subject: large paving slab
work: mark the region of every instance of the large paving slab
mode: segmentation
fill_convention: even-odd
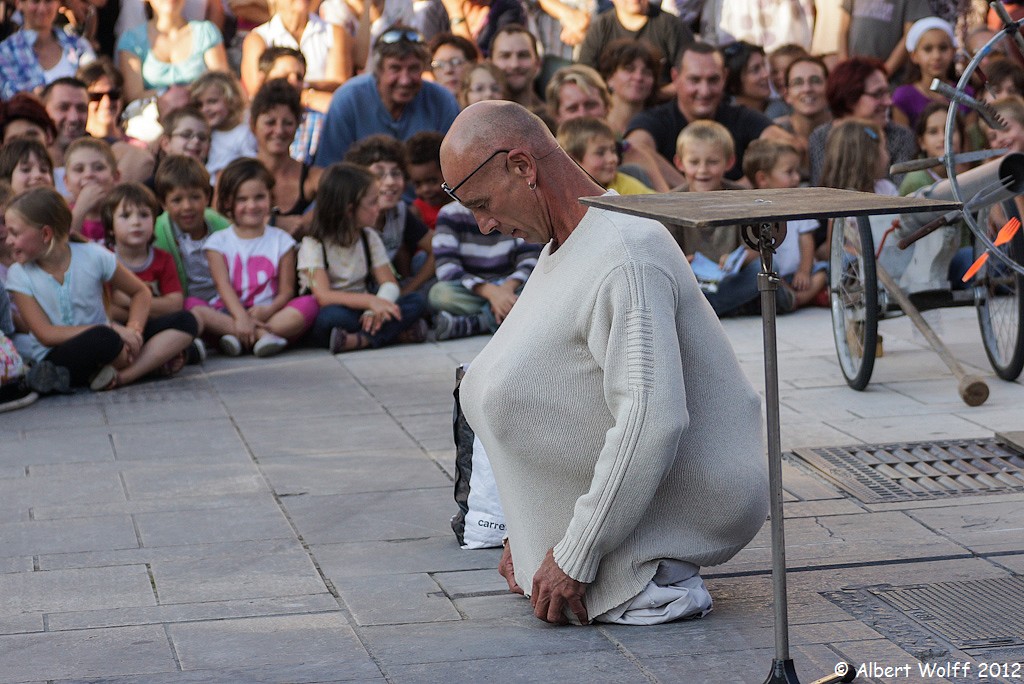
[[[451,392],[456,364],[472,361],[486,337],[330,356],[319,350],[295,350],[271,359],[211,359],[170,381],[146,383],[111,393],[50,398],[0,418],[0,682],[217,683],[565,681],[570,682],[763,682],[774,654],[769,526],[729,563],[702,571],[717,604],[706,618],[653,628],[557,628],[535,620],[528,600],[509,593],[496,570],[499,550],[462,551],[450,530],[454,460],[451,431]],[[917,664],[913,625],[855,615],[838,597],[885,587],[1012,577],[1024,573],[1024,494],[865,505],[834,487],[804,463],[788,457],[784,465],[791,652],[803,682],[828,674],[838,661]],[[965,364],[990,378],[991,397],[981,408],[962,405],[946,369],[902,318],[881,323],[886,351],[866,392],[847,389],[836,364],[827,311],[811,309],[778,319],[783,449],[1024,432],[1024,384],[999,382],[987,369],[973,310],[941,311],[941,333]],[[764,392],[761,322],[748,318],[723,321],[745,374]],[[942,682],[915,675],[901,681]]]

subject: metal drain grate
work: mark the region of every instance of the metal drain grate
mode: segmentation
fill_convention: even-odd
[[[876,596],[904,614],[909,616],[959,649],[989,648],[1024,645],[1024,578],[1018,577],[1001,578],[958,582],[945,582],[904,587],[868,589]]]
[[[795,450],[794,454],[836,485],[864,503],[883,503],[933,499],[973,494],[1024,492],[1024,452],[995,439],[982,439],[872,445]]]

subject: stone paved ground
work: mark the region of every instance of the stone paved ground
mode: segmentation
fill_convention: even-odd
[[[498,551],[461,551],[449,529],[452,501],[451,389],[455,364],[471,360],[486,338],[340,355],[305,350],[266,360],[213,358],[176,379],[117,391],[49,399],[0,420],[0,682],[443,682],[516,681],[603,682],[763,682],[771,661],[773,644],[768,527],[729,564],[704,571],[717,607],[704,619],[650,628],[552,628],[532,618],[527,601],[507,593],[495,569]],[[1019,577],[1024,571],[1024,494],[973,496],[934,502],[863,505],[803,467],[787,461],[785,469],[792,653],[805,683],[831,671],[839,658],[895,666],[913,663],[912,676],[857,681],[948,681],[916,674],[922,637],[852,615],[822,594],[871,586]],[[977,437],[1024,429],[1024,385],[991,380],[991,398],[980,408],[961,404],[947,370],[902,319],[882,323],[886,352],[866,393],[846,389],[836,366],[827,311],[810,310],[779,320],[783,448],[907,440]],[[990,377],[972,311],[942,310],[940,332],[963,362]],[[724,322],[739,357],[755,385],[763,387],[760,322],[748,319]],[[931,653],[938,661],[970,658],[937,642]],[[974,651],[977,659],[1018,657],[1020,651]]]

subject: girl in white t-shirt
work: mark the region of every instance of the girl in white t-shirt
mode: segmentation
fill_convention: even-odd
[[[319,308],[313,296],[295,297],[296,277],[295,240],[284,231],[268,225],[271,213],[271,193],[275,179],[262,163],[253,158],[241,158],[232,162],[221,172],[216,189],[216,209],[234,222],[229,228],[210,235],[205,244],[205,250],[218,296],[211,304],[227,311],[234,318],[235,330],[234,335],[224,335],[220,341],[221,352],[235,357],[248,348],[259,358],[275,354],[300,337],[312,326]]]
[[[379,214],[379,181],[365,168],[349,163],[337,163],[326,169],[319,183],[310,234],[304,238],[299,251],[298,266],[303,287],[311,290],[321,308],[310,333],[310,343],[336,353],[386,345],[393,342],[423,342],[427,325],[423,319],[426,303],[424,296],[416,291],[400,296],[400,291],[382,239],[373,227]]]
[[[7,287],[31,333],[28,355],[36,365],[29,378],[43,384],[42,392],[66,391],[70,385],[87,385],[96,390],[111,389],[134,381],[164,366],[188,347],[195,335],[194,322],[192,330],[154,329],[147,324],[152,296],[148,287],[101,245],[70,241],[71,211],[63,198],[53,189],[39,186],[13,197],[4,214],[16,263],[9,269]],[[124,325],[108,321],[103,294],[105,282],[129,296],[128,317]]]

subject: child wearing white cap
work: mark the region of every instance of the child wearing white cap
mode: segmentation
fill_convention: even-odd
[[[947,21],[935,16],[929,16],[914,22],[907,34],[905,45],[910,57],[911,66],[905,83],[894,91],[891,115],[894,122],[914,128],[921,113],[932,101],[948,104],[948,99],[931,90],[931,84],[935,78],[954,86],[956,81],[954,66],[956,44],[953,28]],[[966,117],[971,113],[967,110],[960,112]]]

